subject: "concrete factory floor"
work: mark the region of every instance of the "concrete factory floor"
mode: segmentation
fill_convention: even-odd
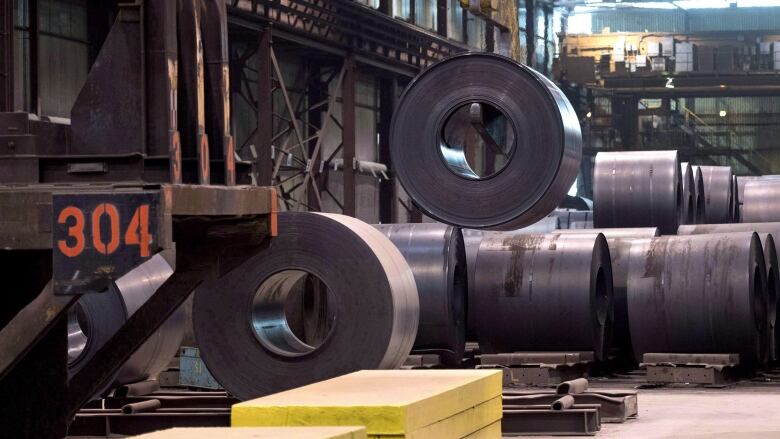
[[[731,388],[716,389],[694,388],[664,388],[640,390],[638,400],[639,418],[620,424],[602,423],[601,431],[595,436],[602,438],[730,438],[780,438],[780,386],[739,385]]]

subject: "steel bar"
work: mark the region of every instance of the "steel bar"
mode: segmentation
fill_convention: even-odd
[[[444,365],[457,365],[462,361],[465,344],[465,330],[467,283],[466,258],[462,234],[458,228],[441,224],[391,224],[374,226],[388,237],[399,250],[412,269],[420,299],[420,322],[416,339],[412,350],[413,354],[439,354]]]
[[[761,243],[758,235],[751,232],[734,232],[712,235],[668,236],[633,241],[630,252],[628,283],[628,305],[630,328],[635,358],[639,359],[649,352],[688,353],[738,353],[743,363],[750,367],[765,363],[768,356],[768,347],[766,271]]]
[[[148,399],[148,400],[125,404],[121,409],[122,413],[127,415],[145,412],[153,412],[161,407],[161,402],[156,399]]]
[[[243,400],[311,383],[360,369],[395,368],[403,364],[415,340],[419,319],[419,301],[413,273],[397,248],[381,233],[369,225],[348,216],[316,213],[286,212],[279,215],[279,236],[265,249],[214,284],[206,284],[196,292],[193,307],[193,324],[203,360],[214,377],[229,393]],[[228,297],[223,291],[232,291]]]
[[[641,359],[633,359],[627,304],[628,292],[627,288],[630,251],[632,242],[637,239],[646,239],[660,236],[659,228],[651,227],[649,228],[634,228],[560,230],[560,234],[571,234],[596,236],[599,232],[606,237],[608,242],[612,267],[614,308],[614,319],[612,335],[612,345],[619,356],[629,360],[639,361]]]
[[[756,222],[767,222],[780,221],[780,205],[777,201],[780,194],[780,179],[772,178],[749,181],[745,184],[744,195],[742,201],[742,221],[746,223]]]
[[[348,55],[344,62],[344,72],[342,90],[342,121],[343,125],[342,129],[343,183],[343,214],[351,216],[355,216],[356,212],[356,185],[354,164],[356,147],[356,123],[355,119],[356,115],[356,78],[357,74],[354,59]]]
[[[496,353],[522,351],[594,351],[597,358],[602,360],[609,350],[613,313],[612,272],[608,244],[603,235],[585,236],[554,234],[542,235],[492,234],[481,241],[475,272],[475,304],[477,335],[483,353]]]
[[[625,151],[621,152],[601,152],[596,155],[594,171],[594,228],[632,227],[658,227],[662,233],[674,233],[679,225],[683,199],[683,193],[679,158],[677,151]]]
[[[733,209],[734,198],[732,193],[733,189],[733,180],[731,167],[727,166],[696,166],[702,171],[705,199],[705,221],[702,223],[715,224],[729,223],[733,221]]]
[[[512,230],[535,223],[551,212],[570,189],[578,170],[582,141],[578,120],[569,102],[555,85],[537,72],[510,59],[493,54],[471,53],[449,58],[427,69],[411,82],[401,97],[392,122],[391,155],[397,177],[406,191],[425,214],[444,223],[478,229]],[[494,161],[496,172],[489,176],[487,165],[482,172],[473,157],[480,145],[468,133],[473,130],[463,112],[473,104],[479,104],[492,114],[492,136],[510,153],[508,158]]]

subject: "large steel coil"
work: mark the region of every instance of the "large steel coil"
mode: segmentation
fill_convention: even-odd
[[[780,236],[780,223],[741,223],[737,224],[721,224],[690,226],[681,226],[678,230],[678,235],[690,235],[724,233],[745,232],[754,232],[758,233],[762,243],[767,277],[767,296],[768,306],[767,313],[770,332],[774,339],[771,344],[773,358],[775,358],[780,340],[780,328],[776,323],[778,303],[780,296],[780,267],[778,263],[778,256],[774,237]]]
[[[741,195],[739,189],[738,179],[736,175],[732,175],[732,198],[733,196],[732,205],[732,222],[737,223],[741,222],[741,208],[742,202]]]
[[[121,277],[105,292],[88,294],[81,297],[68,314],[68,366],[70,376],[79,371],[114,334],[154,293],[173,273],[172,268],[162,256],[156,255]],[[184,332],[184,311],[180,308],[129,358],[113,378],[110,387],[154,378],[167,367],[178,351]]]
[[[552,211],[568,192],[577,174],[581,157],[581,134],[578,119],[567,98],[552,82],[537,72],[509,58],[487,53],[467,53],[448,58],[423,71],[408,86],[401,97],[392,122],[390,149],[395,172],[407,193],[426,214],[442,222],[474,229],[512,230],[535,223]]]
[[[438,354],[445,365],[456,365],[461,362],[465,345],[467,278],[465,249],[462,234],[459,228],[442,224],[391,224],[374,226],[388,237],[403,255],[413,272],[420,300],[420,317],[418,330],[412,352],[419,354]]]
[[[742,221],[746,223],[755,222],[773,222],[780,221],[780,185],[780,179],[774,178],[763,179],[747,181],[745,185],[744,194],[742,201]]]
[[[705,208],[705,220],[701,223],[712,224],[716,224],[729,223],[733,222],[733,205],[734,201],[733,192],[733,184],[732,171],[730,166],[698,166],[697,168],[702,171]]]
[[[736,188],[735,201],[737,205],[738,215],[738,220],[743,221],[742,217],[743,203],[744,205],[745,188],[748,182],[753,181],[758,181],[776,179],[780,178],[780,175],[763,175],[761,176],[735,176],[735,184]],[[738,221],[736,217],[734,221]]]
[[[674,233],[679,225],[683,199],[683,192],[679,159],[676,151],[632,151],[628,152],[600,152],[596,155],[594,171],[594,228],[640,227],[659,227],[662,233]]]
[[[594,236],[600,233],[604,235],[608,243],[611,261],[613,282],[614,318],[612,344],[622,356],[629,358],[633,357],[628,318],[627,298],[628,266],[631,243],[637,239],[646,239],[660,236],[659,228],[627,228],[583,230],[561,230],[560,234],[575,234],[581,236]]]
[[[762,247],[758,234],[750,232],[736,232],[725,234],[670,236],[633,241],[630,252],[628,286],[628,304],[630,328],[635,357],[641,360],[646,353],[738,353],[743,364],[753,366],[764,363],[768,356],[768,343],[766,273]]]
[[[378,230],[356,219],[336,214],[285,212],[278,217],[279,236],[271,240],[270,246],[215,282],[204,285],[196,290],[193,306],[193,325],[204,362],[217,381],[231,394],[243,400],[308,384],[362,369],[397,368],[405,361],[414,343],[419,323],[419,299],[412,270],[395,245]]]
[[[478,255],[475,280],[476,292],[477,337],[482,351],[488,353],[524,351],[593,351],[600,360],[608,350],[613,313],[612,273],[608,244],[603,235],[585,236],[553,234],[538,235],[495,234],[483,238]]]
[[[681,215],[680,224],[696,224],[695,189],[695,180],[691,165],[687,162],[683,162],[681,165],[681,175],[683,195],[683,200],[682,207],[680,211]]]

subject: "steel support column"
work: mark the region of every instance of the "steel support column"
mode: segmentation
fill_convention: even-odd
[[[266,186],[272,185],[273,175],[272,157],[273,127],[272,90],[273,82],[273,67],[271,58],[272,46],[272,30],[269,26],[260,34],[259,47],[257,54],[257,129],[254,143],[256,150],[256,161],[257,185]]]
[[[14,0],[0,0],[0,112],[6,112],[13,111],[14,103],[14,76],[13,78],[14,67]]]
[[[41,111],[39,89],[39,47],[40,33],[38,5],[39,0],[29,0],[28,6],[29,8],[29,67],[30,107],[29,111],[39,115]]]
[[[448,33],[448,6],[449,0],[437,0],[437,33],[442,36],[446,38]]]
[[[379,142],[379,162],[385,164],[392,173],[392,164],[389,149],[390,126],[395,105],[396,93],[396,80],[392,79],[382,78],[379,81],[379,116],[377,129]],[[395,187],[395,181],[392,177],[389,179],[381,179],[379,189],[379,218],[381,223],[392,223],[396,222],[394,212],[396,202]]]
[[[354,59],[349,55],[345,60],[345,70],[343,82],[342,99],[342,122],[343,128],[342,132],[343,152],[343,214],[351,216],[355,216],[356,212],[355,196],[356,188],[355,174],[353,165],[355,157],[356,140],[355,125],[355,88],[356,76]]]
[[[526,18],[526,23],[525,23],[527,54],[526,64],[533,68],[534,66],[536,39],[536,4],[535,0],[525,0]]]

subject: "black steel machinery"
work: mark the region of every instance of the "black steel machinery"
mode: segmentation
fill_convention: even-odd
[[[89,400],[114,384],[153,377],[163,366],[163,352],[175,352],[177,308],[206,279],[220,277],[268,245],[268,241],[276,232],[276,191],[271,187],[235,186],[249,181],[249,163],[236,163],[230,125],[227,55],[227,16],[223,0],[190,0],[182,2],[120,2],[115,19],[73,108],[70,121],[24,113],[0,113],[0,263],[7,282],[0,303],[0,397],[5,403],[0,418],[5,437],[63,438],[75,415]]]

